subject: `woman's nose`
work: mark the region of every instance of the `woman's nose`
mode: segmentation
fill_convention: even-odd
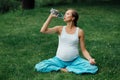
[[[66,16],[67,15],[64,15],[64,19]]]

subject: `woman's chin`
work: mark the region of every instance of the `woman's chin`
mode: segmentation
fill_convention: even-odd
[[[63,19],[66,23],[66,18],[64,18]]]
[[[64,19],[64,22],[68,22],[68,21]]]

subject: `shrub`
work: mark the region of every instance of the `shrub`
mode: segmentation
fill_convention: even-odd
[[[37,7],[41,6],[45,6],[58,5],[59,4],[60,5],[66,3],[70,3],[72,1],[70,0],[35,0],[35,3]]]
[[[0,0],[0,12],[3,13],[4,13],[10,10],[14,10],[18,8],[20,5],[20,0]]]

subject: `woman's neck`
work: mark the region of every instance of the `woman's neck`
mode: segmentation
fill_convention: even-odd
[[[71,28],[75,27],[74,23],[72,22],[68,22],[67,25],[68,28],[73,29]]]

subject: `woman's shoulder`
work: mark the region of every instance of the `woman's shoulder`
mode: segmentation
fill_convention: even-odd
[[[80,28],[80,27],[76,27],[78,28],[78,32],[79,36],[84,35],[84,33],[83,29]]]
[[[55,26],[57,29],[59,34],[61,34],[62,30],[64,26]]]
[[[84,32],[82,28],[78,27],[77,26],[79,33],[83,33]]]
[[[54,27],[60,28],[64,27],[62,26],[56,26]]]
[[[58,30],[63,30],[61,29],[65,26],[54,26],[58,28]]]

